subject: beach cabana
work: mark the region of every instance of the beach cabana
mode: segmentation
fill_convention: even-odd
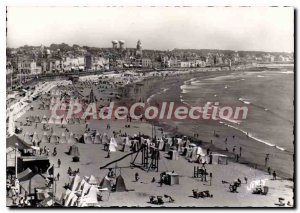
[[[56,134],[57,133],[53,133],[50,138],[50,143],[58,143],[58,138]]]
[[[124,152],[129,152],[130,151],[131,143],[129,139],[129,137],[127,137],[124,139],[125,141],[123,149]]]
[[[99,185],[99,179],[92,175],[91,175],[88,180],[88,183],[92,185]]]
[[[115,190],[117,192],[122,192],[127,191],[127,190],[124,179],[123,178],[120,174],[116,179],[116,183]]]
[[[71,191],[75,191],[78,190],[79,185],[81,181],[81,180],[80,176],[76,174],[74,178],[73,177],[70,185],[70,189]]]
[[[101,144],[102,141],[100,133],[97,131],[97,132],[94,139],[93,143],[96,144]]]
[[[158,148],[159,150],[163,150],[164,146],[164,142],[162,138],[161,138],[158,143]]]
[[[118,147],[117,143],[114,137],[111,137],[110,144],[109,143],[109,148],[110,152],[116,152],[117,151],[117,147]]]
[[[37,132],[34,132],[32,140],[32,143],[38,143],[40,141],[38,136]]]
[[[41,140],[42,143],[48,143],[49,142],[49,138],[46,132],[44,132],[44,133]]]
[[[71,132],[70,135],[67,141],[68,145],[69,144],[77,143],[78,141],[74,136],[73,132],[72,134]]]
[[[45,177],[40,174],[35,174],[30,178],[26,180],[22,181],[20,181],[20,185],[28,194],[29,195],[33,194],[37,188],[43,188],[47,186],[47,182]]]
[[[48,122],[46,115],[44,115],[41,121],[42,125],[43,124],[49,123]]]
[[[84,143],[87,144],[92,144],[93,142],[92,136],[85,133],[84,136]]]
[[[78,146],[74,145],[70,146],[68,154],[72,156],[80,156],[79,150]]]
[[[211,153],[213,154],[209,155],[209,164],[218,164],[227,165],[228,163],[228,156],[226,155],[221,154],[217,153]]]
[[[59,143],[63,143],[61,144],[66,143],[67,143],[67,141],[65,133],[63,131],[62,135],[59,140]]]
[[[101,188],[106,188],[110,190],[112,190],[111,180],[112,181],[108,176],[106,176],[101,180],[100,185]]]

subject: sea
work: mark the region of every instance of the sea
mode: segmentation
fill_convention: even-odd
[[[256,72],[250,71],[234,73],[225,76],[221,76],[199,80],[195,78],[185,81],[181,87],[181,92],[180,97],[182,102],[192,106],[202,106],[208,102],[213,104],[217,102],[220,106],[241,107],[248,107],[247,117],[244,119],[220,119],[219,122],[224,125],[238,130],[260,142],[270,146],[274,146],[278,149],[293,153],[294,147],[294,136],[293,132],[294,122],[294,73],[292,69],[283,69],[279,71],[262,71]]]

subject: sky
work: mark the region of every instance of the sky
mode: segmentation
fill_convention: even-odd
[[[37,46],[42,44],[47,46],[53,43],[62,43],[84,45],[98,47],[111,47],[111,40],[125,40],[125,47],[136,47],[137,40],[141,40],[143,49],[171,50],[175,48],[186,49],[221,49],[276,52],[294,52],[294,9],[290,7],[7,7],[7,46],[15,48],[26,44]]]

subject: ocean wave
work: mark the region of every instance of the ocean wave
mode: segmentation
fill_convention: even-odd
[[[249,105],[250,103],[251,105],[251,102],[244,100],[246,99],[241,98],[237,99],[245,104]]]
[[[258,138],[250,133],[235,126],[222,122],[221,124],[225,125],[226,126],[237,130],[248,136],[248,137],[253,139],[259,142],[269,146],[271,147],[275,147],[277,149],[282,151],[286,151],[285,148],[278,146],[267,141],[262,139]]]
[[[292,71],[283,71],[278,73],[287,74],[294,74],[294,72]]]

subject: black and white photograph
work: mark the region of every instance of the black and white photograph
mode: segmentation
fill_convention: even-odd
[[[279,7],[263,6],[242,7],[236,6],[141,6],[37,6],[28,4],[21,6],[6,6],[6,206],[17,208],[99,208],[114,207],[221,208],[250,207],[295,208],[295,94],[294,28],[296,9],[292,6]]]

